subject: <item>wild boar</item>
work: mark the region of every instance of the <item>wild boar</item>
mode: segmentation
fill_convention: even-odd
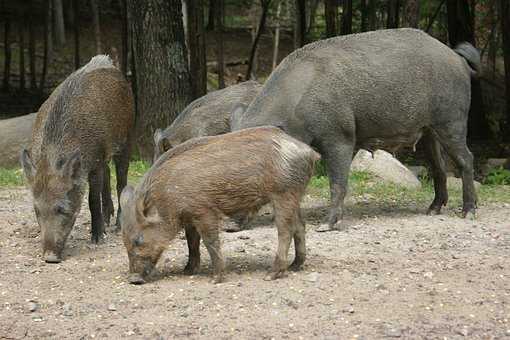
[[[96,243],[104,236],[104,219],[108,221],[113,209],[109,189],[109,169],[107,163],[112,157],[116,167],[118,196],[126,185],[131,145],[131,133],[134,123],[134,109],[133,98],[130,86],[108,56],[98,55],[91,59],[88,64],[68,76],[41,107],[33,127],[31,150],[22,150],[20,159],[27,183],[32,193],[35,213],[41,229],[41,238],[44,258],[46,262],[60,262],[65,243],[80,210],[87,183],[89,184],[89,205],[92,219],[91,238]]]
[[[331,206],[326,229],[340,229],[351,161],[355,148],[393,150],[403,145],[414,145],[422,136],[427,145],[435,187],[435,197],[427,212],[439,213],[448,200],[445,166],[441,154],[442,147],[453,160],[462,173],[463,189],[463,215],[475,212],[476,202],[473,179],[473,157],[466,144],[467,124],[471,90],[471,77],[475,75],[481,65],[478,51],[466,42],[452,49],[420,30],[406,28],[376,31],[331,38],[315,42],[295,51],[285,58],[267,80],[260,94],[247,108],[232,112],[232,131],[254,126],[271,125],[279,127],[287,133],[305,143],[316,147],[325,159],[330,182]]]
[[[276,279],[287,270],[287,256],[291,240],[294,239],[296,253],[292,268],[298,269],[305,261],[305,227],[300,215],[300,201],[313,171],[314,163],[321,157],[313,149],[289,136],[276,127],[260,127],[217,136],[192,139],[170,150],[161,156],[146,174],[136,189],[127,185],[121,196],[122,215],[121,224],[123,239],[129,258],[129,282],[134,283],[144,283],[170,241],[184,228],[189,250],[189,259],[184,272],[191,274],[198,270],[200,263],[199,243],[202,238],[211,258],[213,269],[213,282],[223,281],[224,262],[219,240],[219,226],[223,218],[234,214],[256,211],[263,205],[269,203],[273,205],[278,236],[278,249],[273,266],[267,278]]]
[[[154,134],[154,142],[155,146],[154,161],[163,153],[171,148],[192,138],[218,135],[230,132],[230,115],[236,105],[242,104],[247,105],[258,95],[263,86],[255,81],[248,81],[240,84],[230,86],[224,89],[211,92],[204,96],[197,99],[188,105],[169,127],[164,130],[157,129]]]

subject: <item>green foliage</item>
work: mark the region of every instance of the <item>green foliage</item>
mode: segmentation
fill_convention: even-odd
[[[484,184],[489,185],[510,185],[510,170],[505,169],[502,167],[498,167],[490,172],[487,176],[484,181]]]
[[[22,186],[24,183],[24,178],[23,171],[20,169],[4,169],[0,168],[0,188],[5,187],[9,187]]]

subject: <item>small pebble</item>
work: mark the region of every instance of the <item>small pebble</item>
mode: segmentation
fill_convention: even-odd
[[[29,312],[35,312],[38,308],[39,307],[37,303],[33,301],[31,301],[27,304],[27,308]]]
[[[108,310],[111,311],[116,311],[117,309],[115,305],[114,304],[110,304],[109,306],[108,304]]]

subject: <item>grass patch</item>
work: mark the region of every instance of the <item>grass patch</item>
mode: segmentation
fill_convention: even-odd
[[[24,175],[22,170],[20,169],[4,169],[0,168],[0,187],[4,187],[8,188],[11,187],[22,186],[24,183]]]

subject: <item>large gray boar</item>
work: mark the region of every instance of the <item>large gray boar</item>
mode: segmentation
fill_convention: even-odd
[[[109,217],[113,210],[110,193],[109,170],[107,163],[112,157],[115,163],[117,178],[117,189],[119,196],[126,184],[130,153],[131,138],[134,122],[134,109],[133,98],[130,87],[119,70],[113,66],[111,59],[107,56],[100,55],[91,59],[89,63],[69,76],[52,94],[39,110],[33,129],[30,151],[24,149],[21,154],[21,164],[33,196],[35,214],[41,229],[41,238],[44,258],[46,262],[60,262],[66,240],[73,226],[80,209],[87,181],[89,185],[89,205],[92,219],[91,238],[96,243],[104,236],[104,220],[109,221]]]
[[[260,127],[213,137],[196,138],[179,145],[162,155],[146,174],[136,189],[126,186],[121,197],[122,212],[121,221],[123,240],[129,256],[130,283],[144,283],[168,244],[184,228],[189,250],[189,259],[185,271],[190,274],[198,270],[200,263],[199,243],[202,238],[212,260],[214,283],[223,281],[224,261],[220,247],[219,228],[223,217],[256,211],[263,205],[273,203],[278,234],[278,249],[272,270],[268,275],[268,279],[274,279],[282,275],[288,267],[287,256],[291,240],[294,239],[296,255],[292,267],[298,270],[305,260],[305,227],[300,215],[300,201],[313,171],[314,164],[321,156],[312,149],[274,127]]]
[[[451,157],[462,172],[463,190],[463,215],[475,212],[476,202],[473,179],[473,157],[466,144],[467,123],[471,92],[470,79],[478,70],[480,61],[478,51],[465,42],[453,50],[425,33],[414,29],[392,29],[337,37],[312,43],[288,55],[267,80],[260,95],[246,109],[232,112],[232,130],[263,125],[278,126],[292,136],[317,148],[325,159],[331,187],[331,206],[326,229],[340,229],[343,212],[343,205],[353,152],[357,147],[372,150],[381,148],[393,150],[403,145],[413,145],[421,138],[425,139],[431,164],[435,190],[435,197],[428,211],[438,213],[448,200],[445,165],[441,155],[441,146]]]
[[[154,157],[154,161],[164,152],[192,138],[217,135],[226,133],[231,131],[230,126],[230,115],[235,107],[240,104],[249,105],[252,101],[260,92],[263,86],[255,81],[248,81],[243,83],[230,86],[224,89],[211,92],[204,96],[197,99],[188,105],[170,126],[163,130],[157,129],[154,135],[155,150]]]

